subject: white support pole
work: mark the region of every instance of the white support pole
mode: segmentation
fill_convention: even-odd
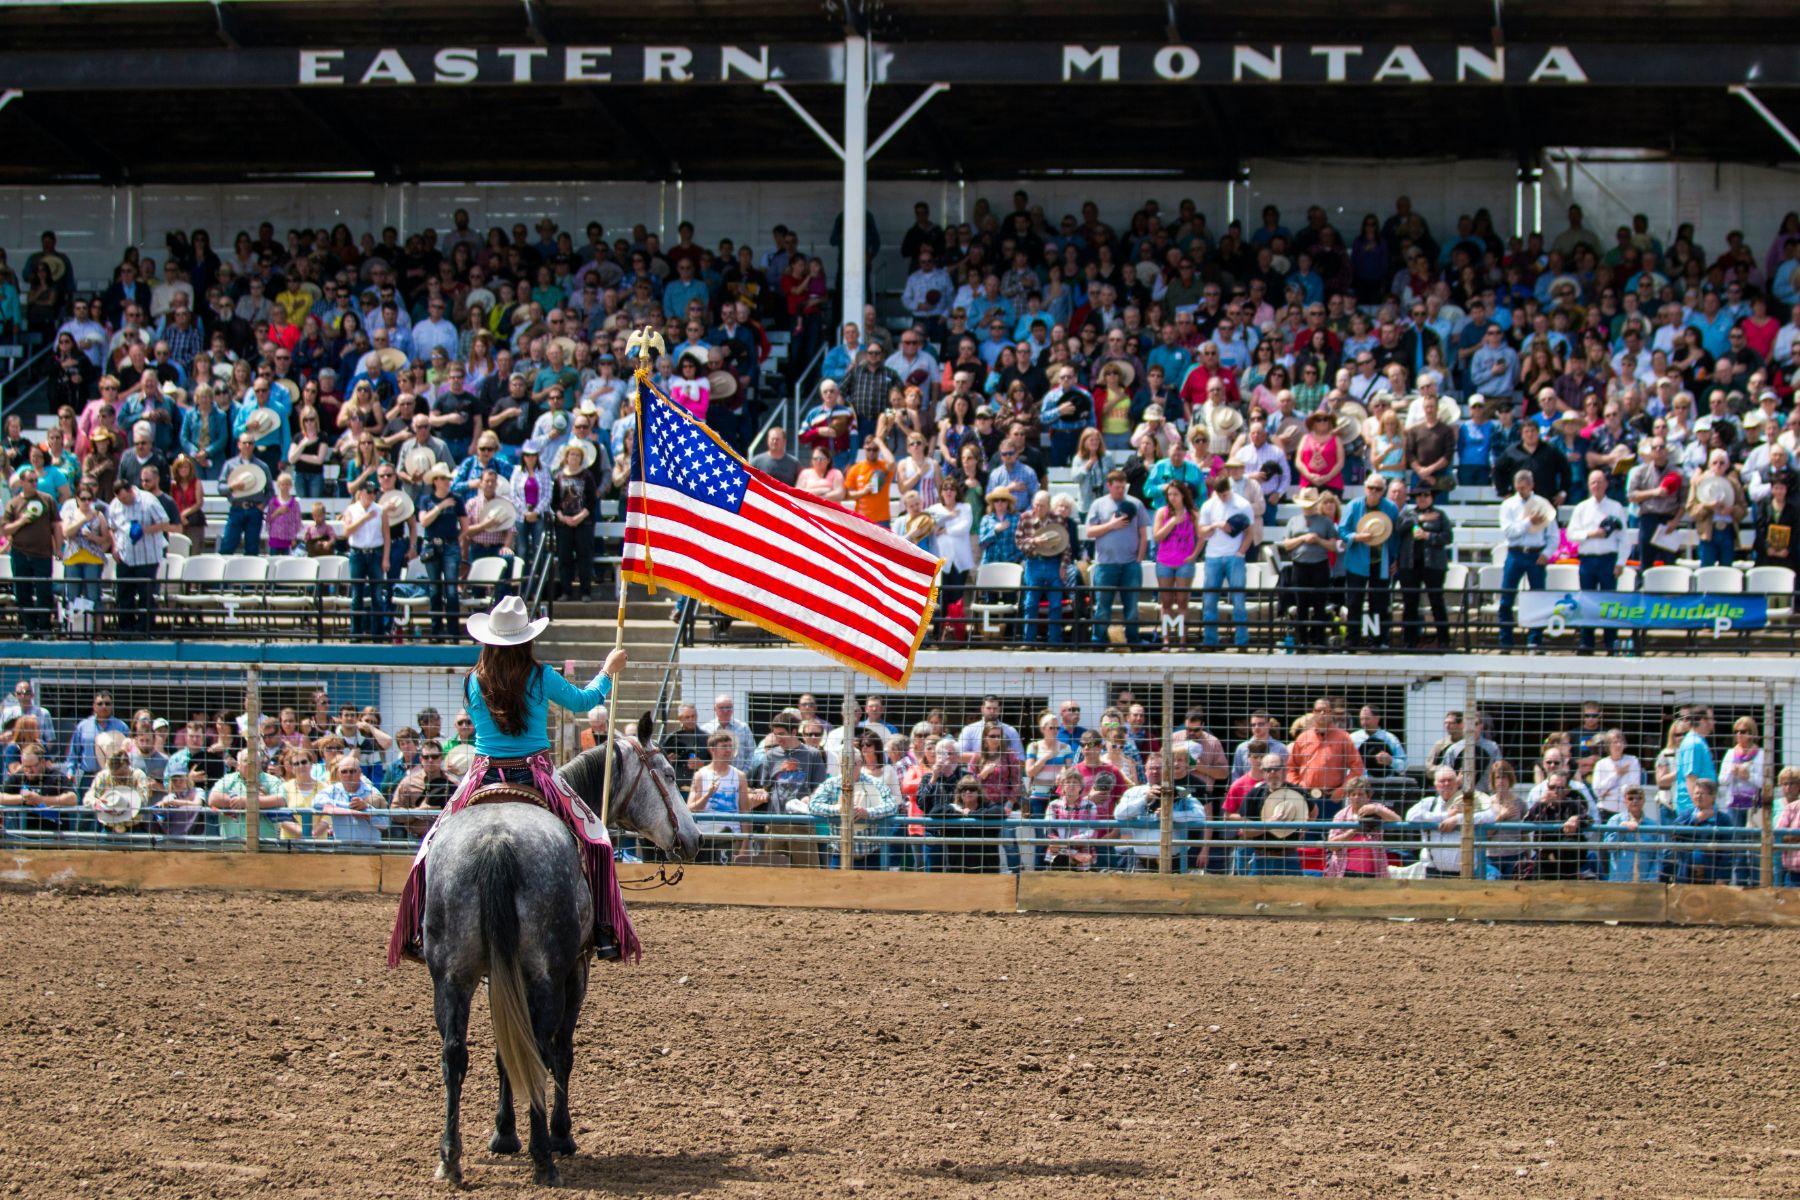
[[[844,39],[844,128],[841,155],[843,166],[842,209],[843,214],[841,304],[840,320],[861,322],[865,303],[867,267],[866,246],[867,180],[868,141],[867,136],[867,39],[853,34]]]
[[[1733,85],[1727,88],[1728,92],[1743,99],[1796,154],[1800,154],[1800,138],[1777,116],[1765,106],[1749,87],[1742,85]]]

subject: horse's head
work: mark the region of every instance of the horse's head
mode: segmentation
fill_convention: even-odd
[[[611,815],[622,826],[646,838],[677,862],[693,861],[699,852],[700,834],[681,794],[673,767],[650,736],[654,723],[648,712],[641,717],[635,729],[635,739],[617,735],[614,740],[614,773]]]

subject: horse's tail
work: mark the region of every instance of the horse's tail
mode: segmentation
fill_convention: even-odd
[[[488,840],[477,865],[477,880],[481,897],[481,924],[489,955],[489,994],[491,1018],[498,1054],[515,1093],[528,1098],[532,1109],[539,1112],[547,1111],[546,1094],[548,1072],[538,1050],[519,959],[520,928],[516,904],[524,880],[515,847],[503,840]]]

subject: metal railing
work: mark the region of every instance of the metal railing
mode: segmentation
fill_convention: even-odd
[[[1246,588],[1243,614],[1234,607],[1232,589],[1182,585],[1183,600],[1164,620],[1154,587],[1100,588],[1085,584],[1040,589],[1035,611],[1025,611],[1026,587],[980,587],[967,583],[942,588],[932,628],[921,645],[929,649],[1132,650],[1219,649],[1265,653],[1356,653],[1373,647],[1396,653],[1548,652],[1583,652],[1581,630],[1572,626],[1530,628],[1516,623],[1505,629],[1499,619],[1500,590],[1471,586],[1445,593],[1447,617],[1442,629],[1422,592],[1418,621],[1406,620],[1404,588],[1397,583],[1356,620],[1346,591],[1337,585],[1322,592],[1323,618],[1292,588]],[[1592,630],[1592,649],[1622,654],[1694,656],[1757,652],[1790,653],[1800,650],[1800,624],[1791,605],[1772,610],[1764,627],[1717,629]],[[713,623],[715,644],[780,644],[779,638],[748,624]],[[1217,599],[1218,618],[1210,630],[1204,615],[1209,594]],[[1061,592],[1060,612],[1052,619],[1045,592]]]
[[[659,684],[657,696],[652,710],[659,739],[666,726],[669,701],[679,681],[676,673],[679,663],[680,648],[689,640],[689,635],[698,605],[690,602],[681,607],[674,636],[671,640],[669,652]]]
[[[40,391],[48,388],[50,375],[44,368],[48,364],[55,344],[47,343],[28,354],[10,371],[0,378],[0,419],[9,412],[29,402]]]
[[[1646,823],[1631,831],[1604,824],[1566,835],[1557,823],[1514,821],[1475,826],[1470,857],[1433,822],[1393,822],[1370,831],[1342,822],[1173,819],[1166,840],[1160,815],[1123,821],[975,814],[949,817],[900,815],[858,825],[853,834],[859,867],[895,871],[999,873],[1042,870],[1133,871],[1224,876],[1311,876],[1407,879],[1437,877],[1514,881],[1674,883],[1800,887],[1800,872],[1781,860],[1800,851],[1800,830]],[[124,828],[109,827],[86,806],[0,805],[0,846],[134,850],[243,848],[246,836],[243,810],[151,805]],[[837,866],[842,837],[835,818],[805,813],[695,813],[703,838],[702,860],[724,865]],[[411,852],[442,809],[388,807],[341,815],[343,836],[320,808],[260,808],[258,848],[293,853]],[[620,856],[627,861],[659,861],[655,848],[622,834]]]
[[[528,611],[535,615],[550,615],[553,606],[544,603],[543,597],[555,571],[556,556],[553,545],[555,536],[553,529],[545,528],[540,535],[532,560],[526,566],[522,582],[522,596]]]
[[[809,394],[817,375],[822,371],[822,364],[828,348],[821,347],[798,376],[792,388],[771,411],[749,445],[745,458],[753,458],[765,445],[768,432],[779,424],[793,434],[803,409],[804,398]]]

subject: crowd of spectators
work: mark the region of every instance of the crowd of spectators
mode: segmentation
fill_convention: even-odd
[[[1222,596],[1243,641],[1247,567],[1265,558],[1283,574],[1301,642],[1359,644],[1366,611],[1414,645],[1448,640],[1442,585],[1457,531],[1441,500],[1460,486],[1503,502],[1502,641],[1511,641],[1511,593],[1557,558],[1581,562],[1583,588],[1607,590],[1631,561],[1793,566],[1794,453],[1800,440],[1800,214],[1788,213],[1761,256],[1737,230],[1710,253],[1684,224],[1661,240],[1641,215],[1607,239],[1571,207],[1565,230],[1503,239],[1485,209],[1433,228],[1407,197],[1341,231],[1318,204],[1291,228],[1277,209],[1216,229],[1193,204],[1146,201],[1114,226],[1091,203],[1054,221],[1021,190],[1003,211],[980,199],[966,222],[941,227],[921,202],[899,244],[908,269],[893,330],[874,304],[829,334],[827,268],[780,225],[767,246],[698,243],[687,221],[669,246],[641,225],[610,241],[598,222],[576,237],[548,220],[478,233],[460,210],[449,231],[245,230],[221,256],[204,230],[172,234],[161,262],[129,249],[106,280],[82,290],[50,233],[16,279],[0,264],[0,316],[54,342],[58,424],[40,440],[10,421],[0,435],[11,492],[3,523],[22,609],[48,612],[48,564],[65,561],[65,601],[99,604],[98,564],[115,557],[128,606],[143,608],[170,532],[208,548],[201,479],[217,479],[229,506],[221,553],[349,553],[357,577],[393,584],[417,558],[435,587],[452,595],[474,559],[530,552],[551,529],[564,589],[591,592],[599,508],[631,475],[634,419],[623,399],[625,340],[632,327],[657,324],[672,349],[655,367],[660,386],[742,451],[751,446],[774,332],[792,338],[791,372],[829,344],[817,392],[793,428],[771,431],[755,465],[930,546],[948,563],[945,616],[954,618],[980,565],[1017,564],[1023,589],[1022,640],[1058,642],[1071,589],[1092,588],[1094,621],[1124,642],[1185,643],[1189,590],[1204,591],[1200,642],[1219,644]],[[1147,636],[1136,619],[1147,563],[1166,619]],[[372,637],[392,628],[385,604],[363,603]],[[318,506],[325,495],[352,500],[361,524]]]
[[[1302,642],[1323,645],[1339,613],[1346,645],[1359,645],[1365,608],[1415,645],[1449,641],[1443,586],[1457,532],[1441,502],[1453,491],[1497,501],[1505,549],[1500,640],[1511,643],[1511,594],[1555,560],[1580,562],[1583,589],[1611,590],[1626,566],[1679,561],[1793,566],[1793,457],[1800,429],[1792,398],[1800,363],[1800,216],[1789,213],[1762,260],[1735,230],[1714,258],[1682,226],[1665,247],[1640,216],[1607,247],[1574,207],[1563,232],[1502,240],[1485,211],[1463,216],[1439,236],[1403,195],[1385,218],[1369,213],[1349,238],[1315,205],[1293,230],[1271,206],[1254,229],[1213,230],[1189,202],[1170,212],[1149,201],[1116,230],[1090,205],[1053,227],[1022,191],[1004,216],[979,207],[972,223],[942,230],[920,204],[902,246],[911,267],[901,298],[910,323],[893,340],[874,322],[843,326],[814,406],[801,424],[802,462],[780,453],[799,486],[842,502],[933,548],[949,565],[950,604],[984,563],[1021,567],[1024,641],[1061,639],[1061,622],[1035,620],[1041,606],[1057,614],[1071,588],[1090,587],[1098,627],[1122,612],[1118,639],[1135,645],[1143,564],[1152,564],[1164,618],[1186,611],[1190,586],[1204,588],[1201,642],[1217,644],[1220,595],[1230,595],[1241,642],[1246,567],[1265,556],[1281,570]],[[1184,624],[1166,619],[1152,640],[1184,640]],[[1390,621],[1397,584],[1403,618]],[[1073,486],[1051,493],[1053,473]]]
[[[1168,730],[1154,727],[1128,691],[1090,727],[1073,699],[1038,714],[1034,730],[1005,723],[999,696],[984,697],[979,719],[956,727],[937,708],[908,728],[889,725],[880,698],[870,698],[849,739],[822,716],[811,694],[773,715],[761,736],[737,719],[731,696],[716,697],[714,719],[703,724],[689,703],[663,742],[718,860],[764,861],[771,848],[807,854],[783,835],[795,826],[731,819],[747,812],[816,819],[800,826],[831,834],[841,813],[845,743],[859,760],[853,786],[857,866],[936,870],[1155,869],[1161,805],[1169,802],[1177,839],[1205,843],[1177,851],[1181,866],[1223,874],[1388,875],[1390,867],[1425,877],[1460,876],[1462,823],[1470,813],[1484,845],[1479,871],[1487,877],[1754,883],[1757,867],[1753,849],[1670,849],[1666,843],[1731,841],[1770,812],[1778,829],[1800,829],[1800,767],[1782,770],[1771,798],[1755,719],[1738,717],[1726,752],[1713,752],[1713,712],[1702,705],[1684,708],[1647,768],[1620,728],[1606,726],[1600,704],[1583,704],[1577,728],[1548,735],[1528,777],[1504,757],[1481,715],[1452,711],[1423,762],[1410,767],[1404,743],[1367,704],[1351,720],[1341,700],[1324,696],[1291,722],[1259,709],[1220,738],[1197,706]],[[1291,844],[1306,821],[1330,822],[1318,848]],[[1781,850],[1782,880],[1800,879],[1800,849]],[[1163,778],[1165,739],[1174,778]],[[1518,823],[1527,830],[1478,828]]]
[[[1800,831],[1800,766],[1771,775],[1756,720],[1739,716],[1721,753],[1710,707],[1681,708],[1660,746],[1637,746],[1590,701],[1573,729],[1548,734],[1530,767],[1506,760],[1482,714],[1446,713],[1441,737],[1417,763],[1377,709],[1322,696],[1294,718],[1259,709],[1214,726],[1197,706],[1163,729],[1127,689],[1089,726],[1078,701],[1064,700],[1024,730],[1004,721],[1001,697],[985,696],[973,721],[953,722],[937,707],[909,726],[890,724],[884,699],[869,696],[846,734],[808,693],[752,730],[728,693],[715,697],[709,721],[684,702],[659,740],[716,861],[765,861],[772,850],[831,861],[793,833],[836,834],[845,770],[853,774],[857,866],[932,870],[1155,869],[1161,805],[1170,803],[1180,868],[1235,874],[1460,875],[1462,824],[1529,823],[1529,830],[1482,829],[1481,871],[1488,877],[1756,883],[1754,846],[1685,850],[1667,843],[1741,840],[1770,815],[1777,829]],[[241,713],[197,711],[175,720],[147,709],[117,715],[110,691],[96,690],[86,713],[48,711],[29,679],[18,678],[0,706],[0,804],[7,829],[44,832],[97,827],[117,832],[242,836],[251,748],[260,749],[259,804],[262,837],[350,842],[416,841],[448,800],[473,753],[469,715],[426,708],[390,733],[378,708],[334,703],[320,688],[305,709],[284,708],[248,726]],[[589,712],[575,739],[586,750],[607,737],[609,714],[602,706]],[[1800,841],[1778,848],[1782,883],[1800,882]],[[1328,822],[1297,849],[1295,822]]]
[[[421,708],[410,722],[389,730],[378,707],[333,703],[324,688],[313,692],[307,709],[287,708],[260,716],[252,730],[243,713],[218,711],[117,713],[111,691],[95,691],[88,713],[51,712],[42,705],[31,680],[17,679],[0,707],[0,805],[13,807],[6,827],[40,832],[99,827],[115,832],[159,833],[171,836],[242,835],[252,748],[261,752],[257,792],[261,837],[284,840],[309,838],[343,842],[412,841],[421,836],[433,818],[425,811],[443,808],[473,755],[473,722],[460,710],[448,722],[434,707]],[[606,733],[608,715],[603,706],[590,712],[580,736],[588,746]],[[390,818],[389,809],[420,813]]]
[[[380,583],[357,595],[366,635],[385,637],[395,628],[386,590],[418,560],[447,628],[454,628],[457,584],[482,557],[532,557],[549,530],[565,594],[592,595],[601,503],[619,493],[633,468],[635,417],[626,400],[628,334],[648,324],[661,330],[670,351],[653,365],[657,383],[742,451],[754,432],[775,331],[807,344],[823,325],[822,265],[781,229],[771,250],[696,244],[690,222],[668,246],[640,225],[612,241],[591,222],[578,245],[551,221],[478,235],[460,209],[449,232],[353,237],[347,228],[244,232],[222,257],[205,230],[171,234],[161,263],[132,247],[98,288],[81,288],[51,232],[25,265],[23,286],[0,264],[0,292],[25,296],[24,308],[0,306],[0,322],[52,343],[55,426],[40,435],[12,413],[0,433],[8,497],[3,534],[28,632],[49,628],[52,563],[64,563],[64,613],[94,614],[104,601],[99,576],[108,558],[119,563],[119,605],[143,623],[169,534],[184,536],[188,554],[347,554],[352,578]],[[225,497],[225,524],[208,529],[206,491]]]

